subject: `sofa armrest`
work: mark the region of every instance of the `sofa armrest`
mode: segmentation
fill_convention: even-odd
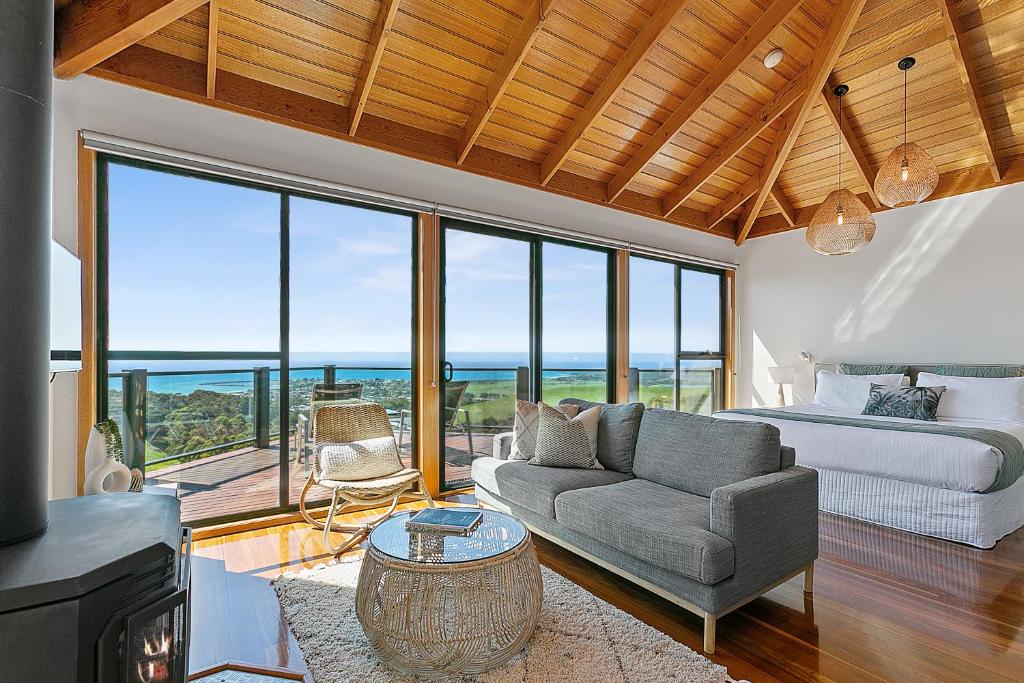
[[[767,585],[817,558],[818,554],[818,472],[798,465],[783,470],[714,489],[711,496],[711,531],[732,541],[735,554],[735,578],[749,584],[752,590]]]
[[[503,460],[507,460],[510,454],[513,432],[506,432],[495,435],[492,442],[493,452],[492,454],[495,459]]]

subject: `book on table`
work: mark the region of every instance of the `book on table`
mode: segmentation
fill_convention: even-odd
[[[423,510],[411,516],[406,523],[406,531],[422,533],[455,533],[465,535],[471,534],[479,525],[483,517],[483,513],[477,509],[462,510],[439,508]]]

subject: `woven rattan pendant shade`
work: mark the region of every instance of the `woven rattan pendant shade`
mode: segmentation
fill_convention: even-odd
[[[929,196],[937,186],[939,174],[936,165],[930,156],[919,146],[912,142],[897,145],[877,173],[874,184],[875,191],[880,201],[887,206],[896,208],[919,203]]]
[[[865,205],[848,189],[841,189],[831,192],[817,209],[806,231],[806,241],[811,248],[824,255],[845,255],[857,251],[870,243],[875,233],[875,223],[871,214]],[[838,222],[841,213],[843,222]]]

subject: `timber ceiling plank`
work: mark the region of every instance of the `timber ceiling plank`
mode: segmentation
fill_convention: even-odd
[[[349,135],[355,135],[367,102],[384,52],[399,5],[399,0],[382,0],[380,10],[371,35],[350,104],[350,118]]]
[[[217,60],[218,55],[219,17],[219,0],[209,0],[208,15],[207,60],[207,97],[211,99],[215,98],[216,88]]]
[[[740,246],[748,235],[757,216],[789,155],[798,135],[811,111],[817,94],[824,85],[854,26],[866,0],[838,0],[835,6],[825,33],[809,68],[807,92],[798,104],[784,115],[784,122],[768,155],[758,181],[759,188],[739,225],[736,242]]]
[[[122,0],[78,0],[60,10],[55,17],[55,38],[54,75],[60,78],[71,78],[81,74],[97,64],[205,4],[209,0],[137,0],[127,3]]]
[[[625,188],[662,149],[692,118],[754,52],[772,31],[776,29],[799,4],[799,0],[775,0],[761,18],[737,40],[735,45],[699,83],[634,157],[622,168],[609,185],[609,201],[613,201]]]
[[[553,4],[560,0],[533,0],[517,31],[508,45],[484,92],[476,102],[464,128],[459,143],[457,161],[462,164],[503,96],[533,45],[551,11]]]
[[[978,77],[972,60],[968,52],[968,40],[956,9],[951,0],[936,0],[942,17],[946,34],[956,65],[988,162],[994,180],[999,181],[1001,176],[1000,164],[995,148],[993,126],[981,94]]]
[[[846,151],[848,157],[853,163],[856,173],[875,207],[879,208],[881,204],[874,190],[873,185],[875,174],[852,128],[848,116],[842,120],[840,126],[839,113],[839,104],[830,89],[826,86],[819,94],[818,104],[828,119],[835,132],[839,134],[842,144]]]
[[[665,0],[645,24],[624,54],[615,64],[611,71],[594,92],[584,109],[542,164],[541,184],[547,184],[579,142],[588,128],[600,117],[623,85],[633,74],[685,7],[690,0]]]

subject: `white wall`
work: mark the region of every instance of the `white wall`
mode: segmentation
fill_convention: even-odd
[[[812,251],[805,243],[803,230],[751,240],[742,247],[737,287],[739,344],[738,405],[775,405],[777,387],[771,383],[767,368],[773,365],[796,367],[796,381],[790,401],[807,402],[813,397],[812,368],[798,360],[801,350],[812,353],[816,362],[854,361],[877,362],[1024,363],[1024,217],[1024,182],[877,214],[877,231],[873,242],[855,255],[828,258]]]
[[[54,82],[54,139],[53,232],[56,239],[77,254],[77,131],[86,129],[201,154],[365,188],[606,236],[731,262],[739,260],[739,250],[729,240],[582,201],[487,178],[208,107],[89,77]],[[74,494],[74,469],[65,465],[74,461],[76,407],[73,382],[63,382],[53,390],[51,491],[56,498]]]

